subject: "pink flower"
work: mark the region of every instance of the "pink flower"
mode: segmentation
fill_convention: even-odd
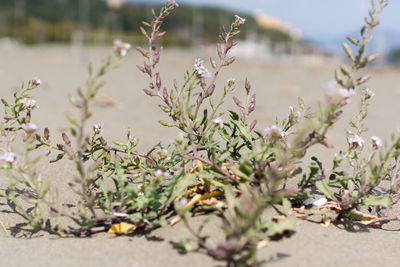
[[[222,118],[218,117],[212,120],[213,125],[214,124],[217,125],[221,128],[223,128],[223,122]]]
[[[114,43],[113,51],[119,56],[121,57],[125,57],[130,49],[132,48],[131,44],[122,42],[121,40],[115,40]]]
[[[361,150],[364,148],[365,143],[364,139],[363,139],[358,135],[354,135],[348,138],[348,142],[350,147],[357,148]]]
[[[5,152],[4,154],[0,156],[0,160],[11,164],[16,164],[17,160],[18,162],[18,157],[15,153],[11,152]]]
[[[37,101],[33,99],[24,98],[20,100],[21,105],[29,109],[35,109],[40,107],[37,105]]]
[[[372,141],[372,145],[374,149],[379,149],[383,146],[383,142],[381,138],[380,140],[380,138],[376,136],[372,136],[371,139]]]
[[[375,96],[375,93],[368,88],[365,88],[367,89],[363,90],[364,95],[366,99],[369,99]]]
[[[247,20],[237,15],[233,16],[235,17],[235,22],[234,22],[236,26],[237,26],[245,24],[246,21]]]
[[[279,127],[275,126],[277,125],[274,125],[270,126],[265,129],[266,135],[267,137],[271,137],[272,136],[276,138],[286,137],[288,134],[287,132],[283,131],[283,129]]]
[[[202,78],[209,77],[211,77],[211,74],[208,69],[206,69],[204,65],[204,61],[198,58],[198,59],[195,60],[194,68],[198,75],[199,76]]]
[[[22,124],[21,127],[26,133],[31,134],[39,130],[38,126],[35,124],[31,122],[31,123],[26,124]]]

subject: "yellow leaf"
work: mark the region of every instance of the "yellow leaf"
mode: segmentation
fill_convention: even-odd
[[[195,161],[192,168],[188,171],[191,173],[193,173],[197,171],[202,171],[203,169],[203,163],[199,160],[195,160]]]
[[[214,197],[223,195],[223,193],[224,192],[215,190],[215,191],[208,193],[207,193],[203,195],[198,194],[193,197],[185,206],[185,209],[187,209],[192,206],[196,204],[200,201],[201,201],[213,198]]]
[[[108,233],[115,234],[120,234],[118,235],[127,234],[136,230],[137,228],[137,226],[127,223],[123,222],[119,224],[112,225],[108,231]]]

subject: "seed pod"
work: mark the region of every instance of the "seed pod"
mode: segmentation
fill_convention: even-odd
[[[345,52],[349,58],[353,61],[355,61],[355,57],[350,46],[346,43],[343,43],[343,47]]]
[[[158,95],[154,92],[148,89],[143,89],[143,90],[147,95],[151,96],[155,96]]]
[[[50,136],[49,129],[47,128],[48,127],[44,128],[44,139],[47,140],[49,139],[49,134]]]
[[[156,75],[156,86],[159,90],[161,87],[161,80],[159,72],[157,72]]]
[[[245,82],[245,87],[247,94],[249,94],[251,87],[251,85],[248,79],[246,77]]]

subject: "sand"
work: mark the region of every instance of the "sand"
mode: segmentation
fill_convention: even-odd
[[[180,255],[169,242],[179,240],[179,236],[187,232],[182,224],[155,230],[147,236],[138,233],[131,236],[117,237],[107,234],[98,234],[88,238],[62,238],[45,234],[26,239],[30,232],[21,230],[22,218],[13,212],[4,200],[0,200],[0,221],[4,228],[0,226],[0,266],[188,266],[215,266],[224,265],[199,252]],[[267,266],[398,266],[400,243],[400,226],[394,223],[380,230],[355,224],[346,225],[340,224],[323,227],[317,222],[300,221],[294,234],[290,237],[271,243],[259,252],[259,259],[264,260]],[[65,46],[48,46],[22,47],[0,47],[0,76],[2,97],[10,98],[11,94],[22,82],[37,76],[43,81],[43,86],[35,94],[41,108],[34,114],[33,121],[41,127],[48,126],[57,137],[66,125],[65,112],[72,110],[68,103],[66,96],[78,86],[83,85],[86,78],[86,64],[89,60],[97,63],[108,54],[109,48],[99,47],[80,48]],[[103,122],[105,126],[104,135],[110,140],[121,140],[124,136],[126,127],[130,127],[140,142],[140,150],[144,151],[159,140],[167,142],[178,134],[177,130],[164,128],[156,122],[164,117],[157,107],[157,101],[146,96],[141,90],[147,86],[146,78],[134,67],[143,61],[138,53],[134,52],[121,62],[119,68],[108,75],[106,87],[101,91],[102,99],[94,108],[95,114],[92,123]],[[221,76],[221,83],[230,77],[236,77],[238,85],[235,95],[244,96],[243,83],[246,75],[251,82],[259,104],[254,115],[262,129],[272,124],[276,116],[282,117],[288,114],[288,105],[295,105],[299,95],[310,105],[324,99],[324,84],[331,79],[335,66],[331,64],[324,65],[270,64],[240,60]],[[368,85],[376,94],[367,122],[369,130],[368,135],[387,137],[400,126],[399,110],[400,86],[400,74],[398,69],[373,69],[374,75]],[[190,68],[197,56],[207,60],[208,51],[199,51],[170,49],[163,54],[161,65],[162,78],[170,85],[174,76],[180,81],[185,67]],[[74,175],[70,163],[65,161],[50,167],[42,162],[43,177],[59,188],[64,200],[73,196],[65,184]],[[348,113],[330,134],[331,142],[340,144],[334,149],[313,149],[328,165],[333,154],[346,144],[343,130],[359,104],[355,102],[344,110]],[[115,105],[104,104],[104,99],[112,99]],[[0,188],[6,188],[6,181],[1,179]],[[228,98],[227,106],[233,107],[232,101]],[[199,222],[202,218],[195,218],[195,222]]]

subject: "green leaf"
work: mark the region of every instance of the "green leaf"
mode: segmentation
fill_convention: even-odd
[[[292,207],[291,203],[287,198],[283,198],[282,200],[282,204],[284,212],[287,213],[289,212]]]
[[[321,181],[317,181],[315,184],[318,190],[324,194],[327,197],[332,200],[335,200],[334,194],[333,193],[329,188],[325,182]]]
[[[287,231],[291,231],[294,229],[296,222],[295,220],[288,218],[284,219],[277,222],[273,222],[269,225],[267,233],[268,236],[271,236],[280,235],[286,232]]]
[[[219,128],[219,130],[218,131],[221,136],[226,142],[230,143],[231,139],[228,133],[225,128]]]
[[[392,197],[388,196],[387,197],[379,196],[370,196],[366,198],[364,202],[366,205],[373,206],[378,206],[387,207],[393,203]]]
[[[173,200],[180,195],[190,186],[194,185],[196,181],[196,175],[194,174],[188,174],[178,180],[178,182],[174,187],[171,195],[169,199]]]
[[[234,124],[238,127],[238,128],[241,133],[245,138],[247,141],[251,142],[252,139],[250,133],[245,125],[241,122],[238,122]]]

